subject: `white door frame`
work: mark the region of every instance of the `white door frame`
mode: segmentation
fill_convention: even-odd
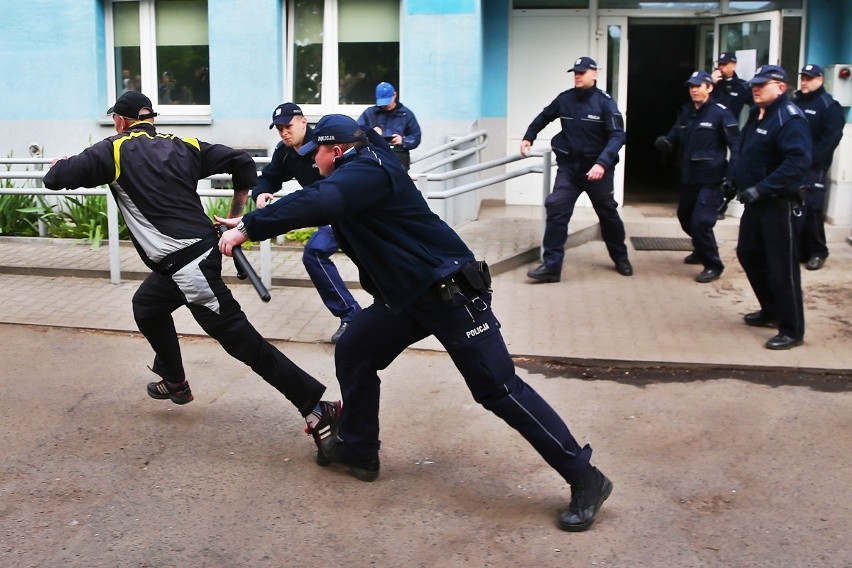
[[[628,88],[627,74],[628,60],[628,18],[624,16],[607,16],[598,18],[595,35],[595,39],[597,43],[595,58],[598,64],[598,87],[605,90],[611,73],[617,72],[616,78],[617,92],[609,93],[616,100],[619,110],[622,111],[625,127],[627,123],[626,105]],[[619,163],[616,167],[614,174],[614,198],[621,207],[624,202],[624,185],[626,158],[626,144],[619,150]],[[609,26],[618,26],[620,30],[620,37],[618,59],[618,68],[614,71],[607,68],[609,45]]]

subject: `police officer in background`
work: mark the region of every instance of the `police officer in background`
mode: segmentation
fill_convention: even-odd
[[[577,200],[582,192],[586,192],[600,221],[601,233],[617,272],[625,277],[633,274],[625,242],[625,230],[614,199],[613,173],[619,159],[618,153],[625,141],[623,117],[610,95],[596,87],[598,65],[590,57],[580,57],[567,72],[574,72],[575,88],[562,92],[532,121],[523,137],[519,152],[526,157],[539,132],[554,120],[560,119],[562,129],[551,141],[558,165],[552,193],[545,200],[547,215],[543,243],[542,264],[526,273],[528,277],[540,282],[556,282],[560,281],[569,224]]]
[[[717,67],[712,74],[715,87],[712,96],[713,101],[723,104],[738,122],[743,106],[753,104],[749,86],[736,74],[737,58],[735,52],[722,52],[717,62]]]
[[[365,109],[358,119],[358,123],[363,130],[372,129],[386,140],[406,171],[410,169],[410,151],[418,147],[421,141],[421,130],[418,122],[413,112],[398,100],[398,94],[392,84],[385,82],[381,82],[375,87],[376,105]]]
[[[707,283],[719,279],[724,269],[713,230],[717,220],[717,213],[723,198],[722,184],[728,171],[728,149],[731,153],[730,170],[735,168],[738,151],[737,143],[739,132],[736,120],[722,104],[711,102],[710,97],[714,89],[712,76],[707,71],[699,70],[692,73],[686,82],[692,102],[683,106],[675,123],[666,136],[659,137],[654,144],[663,152],[679,149],[681,156],[681,191],[677,212],[681,227],[692,239],[694,251],[683,260],[688,264],[703,264],[704,270],[694,278],[698,283]]]
[[[274,111],[269,129],[276,128],[281,139],[270,161],[263,169],[256,186],[252,191],[252,197],[260,209],[266,206],[287,181],[296,179],[303,188],[322,178],[311,158],[299,155],[298,150],[311,130],[301,108],[292,102],[280,104]],[[327,309],[336,317],[340,318],[340,325],[330,338],[331,343],[337,342],[361,307],[346,286],[331,258],[338,250],[338,244],[330,225],[319,226],[305,244],[302,257],[303,265]]]
[[[741,133],[739,158],[734,170],[733,180],[737,188],[737,199],[745,205],[740,223],[737,250],[737,255],[760,305],[760,310],[744,315],[744,322],[751,326],[777,327],[778,333],[764,344],[766,348],[775,350],[788,349],[802,344],[805,328],[799,261],[799,235],[801,226],[802,202],[799,190],[811,162],[811,134],[803,112],[791,102],[787,92],[787,75],[783,68],[773,65],[765,65],[758,68],[750,83],[755,104]]]
[[[845,121],[844,113],[842,107],[824,88],[824,71],[819,65],[807,64],[800,71],[800,90],[794,94],[793,100],[804,112],[810,126],[813,148],[811,164],[804,182],[806,194],[801,241],[801,260],[808,270],[818,270],[822,268],[829,254],[826,240],[824,224],[824,210],[828,179],[827,174],[832,162],[834,152],[842,138]]]
[[[318,122],[310,140],[299,151],[303,154],[312,154],[324,180],[237,219],[217,219],[236,230],[225,231],[218,246],[225,255],[248,238],[261,240],[308,224],[332,223],[342,248],[359,267],[363,285],[375,298],[375,303],[361,311],[335,349],[336,370],[343,395],[343,412],[338,432],[321,445],[324,455],[333,463],[343,465],[361,481],[374,481],[379,475],[379,413],[380,377],[376,374],[412,344],[433,334],[445,347],[473,395],[474,399],[520,433],[559,475],[571,485],[571,502],[557,520],[563,531],[582,531],[590,527],[614,484],[589,463],[592,449],[578,444],[561,418],[540,395],[517,375],[491,304],[492,297],[487,267],[476,258],[454,230],[433,213],[382,137],[372,130],[362,131],[353,119],[342,115],[327,115]]]

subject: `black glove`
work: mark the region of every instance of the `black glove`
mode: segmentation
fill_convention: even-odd
[[[720,188],[723,194],[723,198],[728,201],[734,198],[736,194],[736,189],[734,183],[726,178],[721,182]]]
[[[659,151],[666,154],[671,152],[673,149],[673,145],[671,141],[665,136],[659,136],[654,143],[655,148]]]
[[[737,192],[736,196],[739,202],[745,205],[751,204],[758,200],[761,197],[756,187],[752,186],[742,191]]]

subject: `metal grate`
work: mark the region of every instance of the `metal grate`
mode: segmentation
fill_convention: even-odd
[[[637,237],[631,236],[630,239],[635,250],[654,251],[693,251],[693,246],[690,238],[647,237]]]

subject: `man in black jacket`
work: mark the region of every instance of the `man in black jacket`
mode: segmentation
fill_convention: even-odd
[[[588,195],[600,222],[601,234],[617,272],[625,277],[633,274],[625,242],[625,231],[614,197],[614,169],[619,159],[618,153],[625,141],[623,117],[610,95],[596,87],[597,65],[590,57],[580,57],[568,71],[574,73],[575,88],[562,92],[533,120],[523,137],[519,153],[526,156],[540,131],[553,121],[559,119],[563,130],[550,141],[558,165],[552,193],[545,200],[547,215],[543,243],[542,264],[526,273],[528,277],[539,282],[556,282],[560,281],[569,224],[577,200],[583,191]]]
[[[826,240],[824,224],[824,210],[828,179],[827,174],[833,160],[833,155],[843,135],[845,119],[842,107],[824,88],[824,75],[821,67],[814,64],[807,64],[800,71],[801,89],[794,94],[793,102],[803,110],[808,121],[812,137],[813,150],[811,164],[804,181],[806,194],[801,242],[801,259],[807,270],[818,270],[822,268],[829,254]]]
[[[317,445],[336,426],[339,404],[319,400],[326,388],[270,344],[253,327],[221,277],[221,255],[216,245],[218,238],[215,227],[204,210],[197,192],[198,179],[217,173],[232,173],[235,188],[230,214],[237,215],[243,211],[249,188],[255,185],[256,165],[248,154],[225,146],[156,132],[151,100],[139,91],[129,91],[121,95],[108,112],[112,116],[117,134],[102,140],[77,155],[55,161],[43,179],[49,189],[88,187],[109,184],[141,259],[152,270],[135,293],[132,302],[135,321],[156,354],[151,369],[162,380],[147,384],[147,394],[156,399],[167,399],[182,405],[195,399],[186,378],[172,312],[185,305],[201,327],[233,356],[247,365],[295,405],[307,423]]]

